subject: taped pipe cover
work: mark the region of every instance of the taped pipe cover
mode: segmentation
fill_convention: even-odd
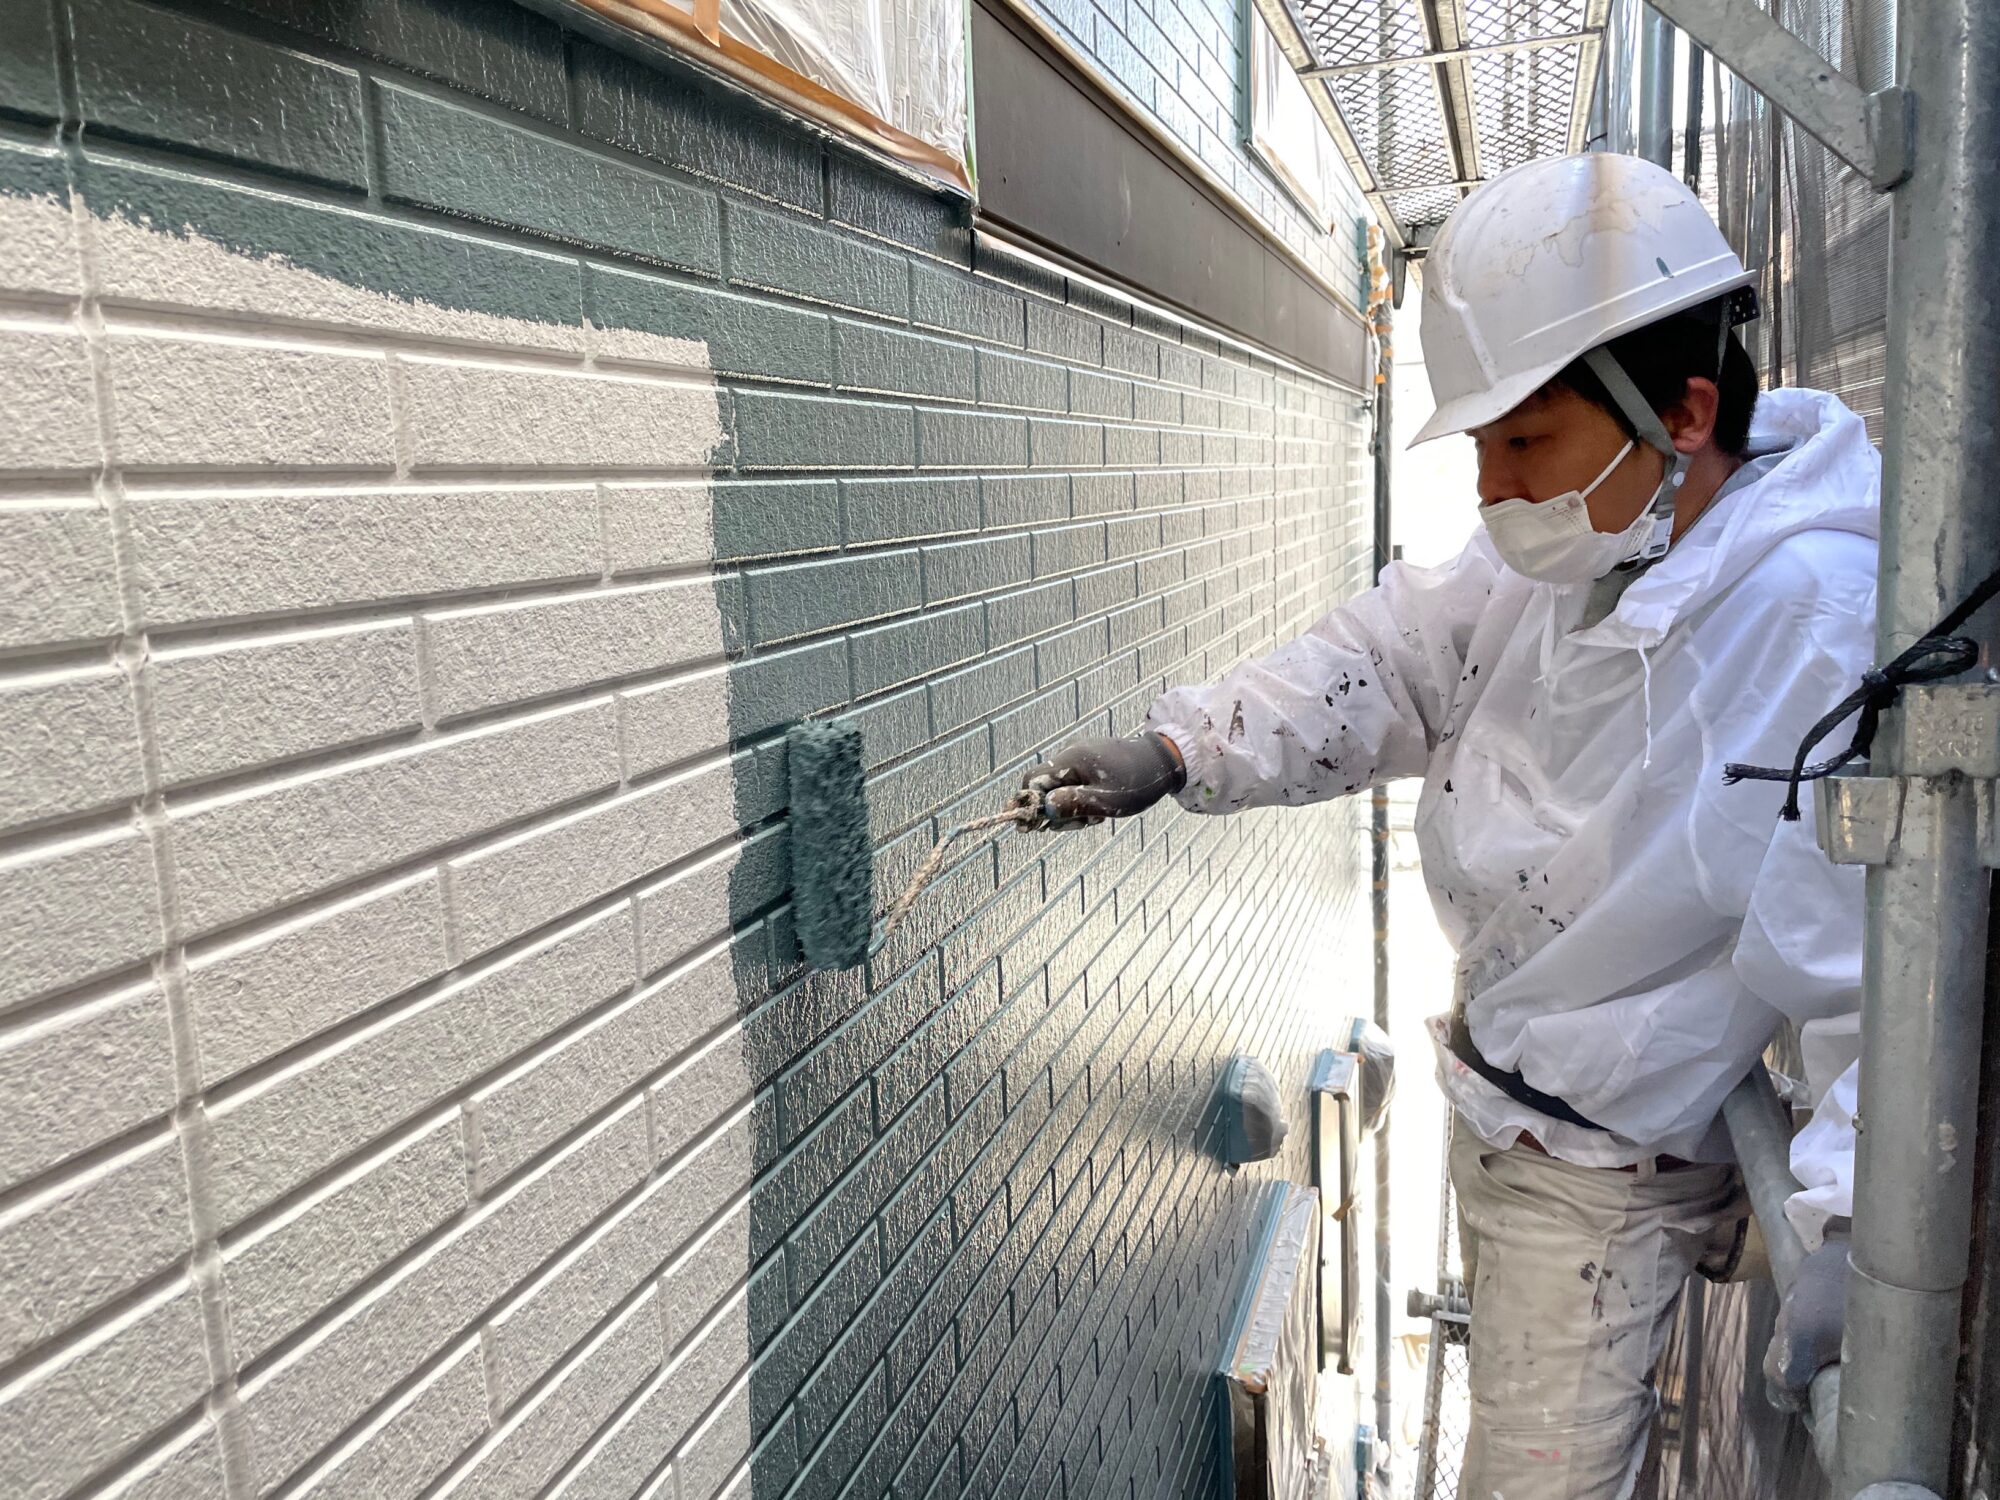
[[[1238,1054],[1227,1066],[1219,1090],[1220,1136],[1222,1159],[1232,1167],[1277,1156],[1289,1131],[1276,1079],[1254,1058]]]
[[[1396,1056],[1393,1043],[1387,1032],[1371,1020],[1357,1018],[1347,1049],[1359,1057],[1361,1065],[1360,1103],[1361,1107],[1360,1130],[1364,1134],[1375,1130],[1381,1123],[1394,1096]]]

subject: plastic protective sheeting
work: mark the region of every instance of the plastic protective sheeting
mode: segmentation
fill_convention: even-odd
[[[876,119],[960,165],[967,160],[967,101],[966,18],[964,0],[721,0],[720,21],[724,33],[741,40],[784,67],[861,108]]]
[[[969,128],[967,13],[964,0],[527,0],[551,11],[576,4],[616,26],[668,45],[737,85],[769,98],[785,110],[853,140],[968,196],[973,190]]]
[[[1240,1055],[1232,1058],[1219,1087],[1217,1105],[1222,1127],[1221,1156],[1231,1168],[1277,1155],[1290,1129],[1276,1080],[1258,1060]]]
[[[1268,1233],[1251,1271],[1238,1326],[1219,1377],[1226,1419],[1224,1494],[1239,1500],[1309,1500],[1315,1471],[1314,1418],[1317,1402],[1317,1322],[1315,1299],[1320,1217],[1319,1195],[1311,1189],[1280,1182],[1273,1185]]]
[[[1250,49],[1248,68],[1251,108],[1249,142],[1319,229],[1325,230],[1332,224],[1333,183],[1343,170],[1338,151],[1304,83],[1282,51],[1277,38],[1261,14],[1253,9],[1249,15]]]
[[[1360,1133],[1373,1133],[1384,1120],[1395,1092],[1396,1053],[1389,1033],[1371,1020],[1357,1018],[1346,1049],[1357,1057],[1360,1067]]]
[[[1365,1090],[1356,1053],[1328,1051],[1317,1058],[1309,1086],[1313,1177],[1324,1211],[1319,1269],[1319,1346],[1321,1370],[1333,1365],[1340,1374],[1353,1374],[1359,1349],[1361,1217],[1356,1200],[1360,1150],[1357,1093]],[[1356,1028],[1375,1029],[1372,1022],[1358,1022]]]

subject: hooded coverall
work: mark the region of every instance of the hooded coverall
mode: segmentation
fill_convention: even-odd
[[[1532,582],[1503,566],[1482,528],[1454,562],[1432,570],[1392,564],[1376,588],[1330,613],[1304,635],[1213,685],[1172,689],[1151,708],[1147,727],[1172,739],[1187,764],[1181,805],[1208,814],[1321,801],[1398,777],[1423,776],[1416,832],[1436,915],[1457,952],[1454,1010],[1482,1063],[1529,1086],[1500,1088],[1450,1046],[1447,1019],[1434,1020],[1440,1082],[1457,1112],[1452,1170],[1464,1226],[1472,1301],[1473,1423],[1460,1494],[1478,1500],[1621,1500],[1633,1492],[1656,1399],[1651,1382],[1686,1275],[1732,1242],[1745,1215],[1717,1109],[1785,1021],[1820,1023],[1859,1006],[1862,872],[1830,864],[1813,841],[1814,821],[1780,822],[1781,785],[1723,782],[1724,763],[1788,764],[1806,729],[1851,688],[1872,660],[1880,465],[1860,419],[1829,394],[1779,389],[1758,402],[1745,463],[1662,559],[1635,580],[1601,622],[1582,624],[1590,587]],[[1540,1092],[1568,1119],[1521,1101]]]

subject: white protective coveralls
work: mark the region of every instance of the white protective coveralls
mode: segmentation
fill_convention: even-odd
[[[1801,1036],[1807,1093],[1815,1103],[1814,1116],[1791,1144],[1791,1167],[1802,1188],[1785,1204],[1786,1215],[1809,1254],[1823,1245],[1829,1219],[1851,1218],[1855,1161],[1855,1118],[1858,1106],[1859,1013],[1807,1024]]]
[[[1187,762],[1181,805],[1202,813],[1315,802],[1401,776],[1423,776],[1416,831],[1435,910],[1458,955],[1456,997],[1481,1055],[1606,1128],[1565,1123],[1515,1101],[1439,1045],[1439,1080],[1463,1120],[1494,1153],[1528,1130],[1547,1149],[1550,1168],[1636,1166],[1646,1179],[1658,1155],[1719,1164],[1732,1160],[1717,1109],[1788,1016],[1802,1024],[1855,1010],[1859,995],[1862,871],[1832,865],[1815,845],[1813,818],[1781,823],[1782,784],[1722,782],[1725,762],[1788,765],[1806,729],[1852,688],[1872,660],[1880,463],[1860,419],[1825,393],[1779,389],[1757,403],[1746,466],[1601,623],[1578,629],[1590,588],[1533,582],[1503,566],[1482,527],[1455,562],[1432,570],[1392,564],[1376,588],[1330,613],[1304,635],[1213,685],[1172,689],[1152,706],[1147,727],[1171,738]],[[1653,1275],[1650,1357],[1628,1359],[1635,1383],[1613,1425],[1642,1422],[1653,1398],[1646,1382],[1684,1276],[1704,1248],[1688,1243],[1678,1275]],[[1550,1263],[1551,1293],[1574,1298],[1583,1266]],[[1573,1492],[1528,1480],[1508,1500]],[[1486,1392],[1504,1426],[1505,1380]],[[1577,1477],[1574,1494],[1618,1493]],[[1516,1315],[1535,1302],[1510,1285]]]

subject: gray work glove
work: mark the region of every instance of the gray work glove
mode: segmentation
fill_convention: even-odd
[[[1804,1411],[1810,1384],[1821,1369],[1840,1362],[1845,1308],[1851,1268],[1847,1241],[1831,1239],[1806,1258],[1790,1290],[1784,1295],[1764,1360],[1767,1393],[1772,1405],[1783,1411]]]
[[[1031,767],[1023,777],[1023,788],[1040,796],[1047,827],[1136,815],[1185,784],[1185,772],[1176,751],[1159,734],[1147,733],[1127,738],[1083,740],[1061,749],[1049,762]]]

